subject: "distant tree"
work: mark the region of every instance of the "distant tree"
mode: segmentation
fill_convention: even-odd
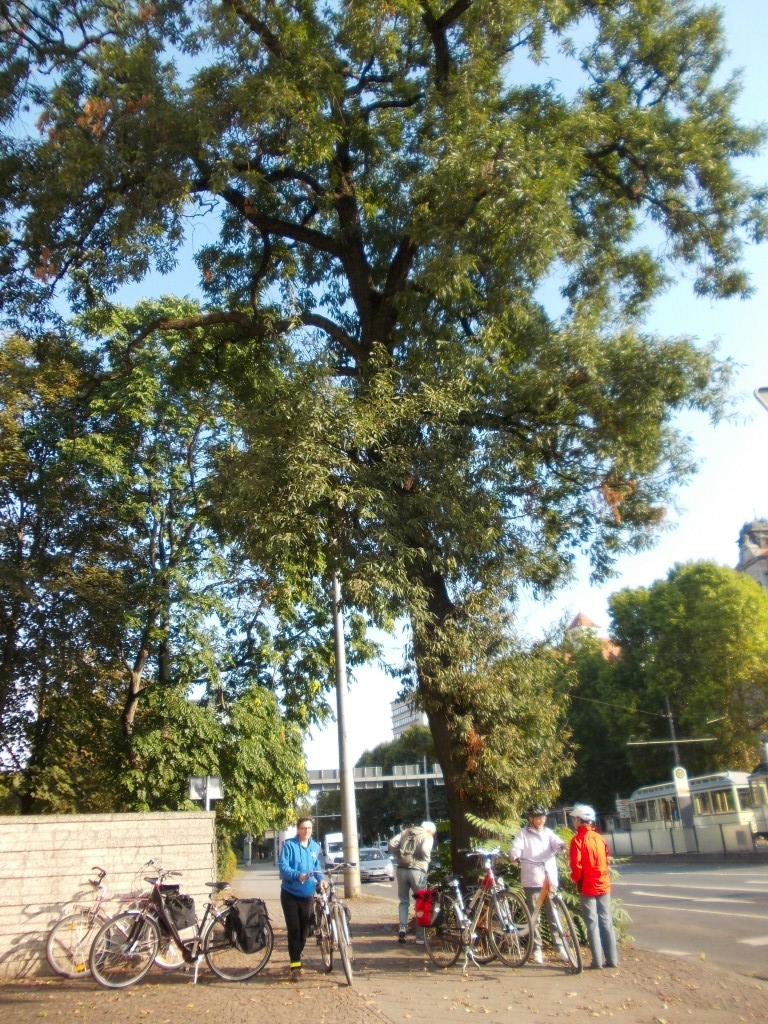
[[[668,697],[676,731],[679,738],[715,737],[716,743],[686,744],[680,751],[688,772],[699,773],[718,768],[751,770],[763,754],[758,739],[768,728],[768,592],[748,576],[710,562],[697,562],[674,566],[666,578],[645,589],[619,591],[610,601],[612,639],[623,649],[616,671],[619,691],[641,695],[636,708],[647,713],[633,720],[633,733],[639,738],[668,739],[665,701]],[[664,749],[655,758],[657,777],[667,777],[672,767],[672,751]],[[657,720],[647,716],[651,711],[660,716]]]
[[[401,612],[410,619],[418,687],[444,771],[454,839],[465,840],[467,801],[489,802],[469,785],[484,758],[489,709],[511,688],[468,678],[456,629],[478,591],[513,596],[522,585],[549,590],[569,574],[576,548],[588,550],[598,578],[621,550],[642,548],[654,533],[671,489],[693,469],[674,417],[681,408],[717,409],[722,377],[713,356],[686,339],[649,338],[639,327],[652,302],[679,268],[690,270],[698,294],[744,296],[749,287],[741,267],[742,245],[765,235],[765,192],[744,182],[734,162],[758,149],[763,135],[735,119],[736,82],[721,75],[724,48],[718,11],[681,0],[520,4],[519,0],[364,0],[343,4],[270,0],[125,0],[47,0],[31,6],[14,0],[0,7],[0,114],[6,129],[0,148],[0,295],[10,323],[39,324],[56,314],[50,300],[60,284],[76,307],[104,305],[119,285],[171,267],[190,237],[206,307],[194,316],[159,318],[155,330],[199,335],[224,364],[244,354],[273,378],[262,403],[238,406],[250,442],[272,443],[268,489],[257,460],[234,451],[229,519],[288,563],[298,552],[324,579],[323,558],[342,573],[349,607]],[[556,53],[578,81],[571,91],[557,84],[545,62]],[[527,708],[509,736],[532,727]]]
[[[570,700],[567,721],[571,736],[569,750],[574,762],[573,770],[562,779],[559,803],[567,806],[579,802],[589,802],[602,812],[614,812],[616,796],[627,796],[638,784],[635,762],[626,741],[635,731],[636,715],[632,712],[637,703],[637,697],[619,684],[616,659],[622,655],[613,644],[606,651],[606,641],[587,631],[573,629],[566,634],[559,648],[566,658],[563,668],[570,685]]]

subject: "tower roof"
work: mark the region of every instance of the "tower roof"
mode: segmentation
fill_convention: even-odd
[[[596,624],[583,613],[578,613],[568,627],[568,630],[580,628],[584,628],[597,629]]]

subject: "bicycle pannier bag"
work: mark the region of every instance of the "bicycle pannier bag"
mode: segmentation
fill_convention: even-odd
[[[417,856],[421,843],[422,834],[420,829],[410,828],[403,831],[396,853],[398,867],[405,868],[413,868],[416,862]]]
[[[226,923],[228,937],[243,953],[253,953],[263,948],[267,940],[266,926],[269,919],[266,905],[263,900],[256,898],[251,899],[239,899],[232,906],[227,916]]]
[[[415,894],[415,916],[417,927],[436,927],[442,922],[442,906],[439,891],[435,889],[420,889]]]
[[[196,922],[194,898],[189,895],[176,892],[168,894],[165,901],[165,908],[167,913],[177,930],[181,932],[185,929],[194,927]]]

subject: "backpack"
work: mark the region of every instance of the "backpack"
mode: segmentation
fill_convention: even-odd
[[[231,907],[226,919],[225,927],[228,940],[244,953],[254,953],[266,946],[267,938],[266,926],[269,920],[266,904],[261,898],[238,899]]]
[[[411,868],[415,867],[418,852],[421,846],[422,830],[413,827],[403,831],[396,853],[398,867],[405,868]]]
[[[437,927],[442,921],[443,916],[442,909],[442,904],[439,891],[435,889],[420,889],[414,895],[416,924],[420,927]]]

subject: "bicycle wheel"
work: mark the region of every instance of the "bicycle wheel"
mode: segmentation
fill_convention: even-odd
[[[344,907],[339,904],[334,904],[332,908],[332,915],[337,937],[339,955],[347,982],[350,987],[353,983],[351,942]]]
[[[478,919],[476,929],[476,938],[472,950],[475,961],[480,964],[490,963],[498,957],[492,942],[490,931],[490,903],[486,901]]]
[[[123,988],[138,982],[149,970],[157,953],[159,942],[159,931],[153,919],[131,912],[124,912],[105,922],[94,938],[90,953],[89,962],[91,973],[98,983],[107,988]]]
[[[320,949],[323,966],[326,973],[330,973],[333,968],[333,938],[329,916],[323,911],[319,917],[319,924],[315,924],[317,940]]]
[[[530,955],[532,930],[530,914],[522,896],[512,890],[506,890],[492,895],[489,936],[499,958],[508,966],[519,967],[523,965]]]
[[[425,949],[431,960],[439,967],[447,968],[456,963],[462,950],[461,931],[458,920],[455,901],[449,897],[443,896],[442,921],[437,927],[424,928]]]
[[[239,948],[237,944],[231,940],[226,921],[231,909],[227,907],[222,913],[212,919],[202,938],[202,947],[206,961],[213,972],[223,979],[230,981],[243,981],[253,977],[263,969],[269,960],[273,950],[274,936],[270,923],[265,920],[263,933],[264,945],[254,952],[248,953]]]
[[[184,966],[185,962],[182,952],[172,937],[159,928],[159,947],[154,962],[161,969],[167,971],[174,971]]]
[[[556,895],[552,897],[553,908],[557,923],[556,927],[560,937],[560,941],[568,957],[568,968],[571,973],[581,973],[583,964],[580,945],[575,924],[569,910],[560,896]]]
[[[62,917],[50,931],[46,945],[46,960],[54,972],[65,978],[86,977],[90,972],[88,961],[92,941],[96,933],[106,919],[103,914],[93,918],[88,910],[84,910]]]

